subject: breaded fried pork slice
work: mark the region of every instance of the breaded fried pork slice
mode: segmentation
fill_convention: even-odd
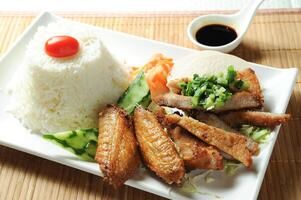
[[[193,169],[197,168],[200,169],[209,169],[218,170],[223,169],[223,158],[219,151],[215,148],[213,146],[209,146],[194,136],[189,133],[184,129],[178,126],[170,131],[171,136],[176,145],[180,155],[183,159],[186,167]]]
[[[261,103],[254,95],[247,91],[236,92],[227,102],[226,100],[225,104],[221,107],[217,108],[212,112],[220,112],[233,110],[237,110],[254,108],[258,108],[263,107]],[[192,101],[192,97],[188,96],[181,95],[170,92],[171,93],[166,93],[162,95],[158,96],[154,98],[153,99],[154,102],[159,105],[164,106],[174,107],[185,110],[195,109],[204,110],[200,107],[196,108],[193,107]]]
[[[273,128],[278,125],[284,123],[289,120],[290,116],[289,114],[276,114],[267,112],[251,111],[231,111],[220,115],[220,118],[226,122],[228,124],[233,127],[235,127],[244,124],[248,124],[261,127],[268,127]]]
[[[217,113],[226,111],[235,110],[248,109],[257,108],[261,108],[263,104],[259,101],[257,96],[254,95],[250,92],[246,91],[236,92],[228,101],[227,100],[223,106],[216,109],[215,110]]]
[[[105,108],[99,115],[99,128],[98,145],[96,153],[95,159],[99,164],[100,168],[104,175],[104,180],[116,187],[120,186],[127,180],[133,176],[138,167],[140,163],[140,159],[136,140],[134,134],[133,130],[130,125],[127,119],[124,111],[120,107],[110,105]]]
[[[192,97],[177,94],[170,92],[171,93],[166,93],[162,95],[156,96],[153,100],[155,103],[161,106],[165,106],[179,108],[179,109],[188,110],[193,109],[192,101]]]
[[[166,115],[166,119],[171,123],[175,123],[188,131],[203,141],[210,145],[212,145],[236,159],[243,163],[245,166],[250,167],[252,164],[252,153],[249,146],[251,145],[248,140],[245,136],[230,132],[225,131],[221,129],[208,125],[190,117],[185,116],[181,117],[173,114],[174,115]]]
[[[136,137],[141,151],[141,153],[147,167],[151,169],[153,172],[164,180],[169,184],[176,183],[180,183],[185,173],[184,163],[182,159],[179,155],[176,149],[175,145],[169,137],[167,133],[163,129],[160,124],[157,120],[154,114],[144,109],[139,105],[134,112],[134,121]]]
[[[202,122],[208,124],[206,125],[214,126],[214,127],[222,129],[229,132],[237,132],[236,130],[231,127],[223,121],[220,119],[219,119],[217,115],[211,113],[199,112],[194,115],[194,118]]]
[[[216,115],[215,114],[199,112],[195,116],[196,119],[210,126],[216,127],[217,128],[222,129],[226,131],[225,133],[229,133],[228,132],[240,134],[239,132],[231,127],[222,120]],[[259,151],[259,147],[257,142],[256,142],[252,139],[246,136],[241,135],[247,139],[248,148],[252,154],[253,155],[257,155]]]
[[[261,88],[259,81],[255,73],[252,69],[248,68],[248,69],[241,71],[238,72],[237,76],[238,76],[237,78],[248,83],[249,86],[247,90],[249,92],[257,99],[258,103],[262,106],[264,102],[264,99]]]

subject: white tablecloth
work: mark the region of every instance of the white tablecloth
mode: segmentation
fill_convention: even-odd
[[[236,10],[242,7],[248,0],[0,0],[0,11],[73,11],[90,11],[113,12],[128,12],[161,11],[198,11],[202,10],[206,11],[211,10]],[[260,8],[270,9],[279,8],[301,8],[301,0],[265,0]]]

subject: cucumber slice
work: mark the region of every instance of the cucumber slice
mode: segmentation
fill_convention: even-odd
[[[150,90],[147,95],[143,98],[139,104],[145,108],[147,108],[151,102],[151,95]]]
[[[43,138],[50,140],[55,143],[70,151],[83,159],[91,161],[94,160],[95,155],[97,146],[98,136],[98,129],[94,128],[96,129],[81,129],[73,131],[67,131],[56,133],[51,133],[43,135]]]
[[[137,105],[141,103],[146,96],[148,96],[149,92],[149,88],[143,71],[142,72],[141,71],[130,85],[129,87],[125,92],[120,98],[118,101],[118,105],[122,108],[129,114],[131,114],[134,110]]]

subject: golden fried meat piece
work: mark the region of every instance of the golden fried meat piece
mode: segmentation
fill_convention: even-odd
[[[243,81],[247,82],[249,86],[247,90],[248,91],[257,99],[257,101],[260,105],[262,108],[264,101],[264,99],[261,88],[259,81],[255,73],[252,69],[248,68],[248,69],[241,71],[239,71],[237,75],[237,79],[243,80]]]
[[[290,116],[289,114],[278,114],[266,112],[252,111],[234,111],[223,114],[221,114],[220,117],[223,120],[228,124],[233,127],[235,127],[243,124],[247,124],[262,127],[268,127],[273,128],[278,125],[284,123],[289,120]]]
[[[179,155],[175,147],[175,145],[171,140],[168,135],[163,129],[160,124],[157,120],[154,114],[144,109],[139,105],[134,112],[134,121],[136,137],[141,151],[142,156],[145,162],[146,166],[150,168],[153,172],[164,180],[169,184],[176,183],[180,183],[185,173],[184,163],[182,159]]]
[[[158,97],[153,98],[153,101],[157,104],[161,106],[164,106],[173,107],[186,110],[193,109],[192,100],[192,98],[191,97],[178,94],[177,94],[170,92],[171,93],[166,93],[162,95],[156,96]]]
[[[236,130],[231,127],[223,121],[221,119],[220,120],[216,114],[200,112],[196,113],[198,114],[195,114],[194,118],[208,125],[213,126],[217,128],[219,128],[229,132],[237,132]]]
[[[137,169],[140,163],[140,159],[136,140],[134,134],[133,130],[130,125],[127,119],[124,111],[120,107],[110,105],[105,108],[99,115],[99,128],[98,145],[96,153],[95,159],[99,164],[101,170],[104,174],[104,180],[116,187],[120,186],[127,180],[133,176]]]
[[[226,100],[225,104],[221,107],[217,108],[212,112],[217,112],[217,113],[226,111],[235,110],[247,109],[254,108],[258,108],[262,107],[262,105],[257,99],[254,95],[247,91],[236,92],[227,102]],[[152,100],[157,104],[162,106],[166,106],[173,107],[185,110],[196,109],[203,110],[205,110],[200,107],[196,108],[193,107],[192,101],[192,97],[188,96],[181,95],[173,93],[170,92],[156,97]]]
[[[222,129],[226,131],[225,133],[231,132],[232,133],[236,133],[242,135],[239,132],[232,128],[222,120],[216,115],[215,114],[205,113],[199,112],[195,117],[196,119],[210,126],[216,127],[217,128]],[[252,152],[253,155],[257,155],[259,152],[259,147],[257,142],[256,142],[252,139],[246,136],[241,135],[248,140],[247,141],[247,146],[250,152]]]
[[[181,127],[178,126],[170,131],[171,136],[176,145],[180,155],[183,159],[186,167],[193,169],[197,168],[200,169],[209,169],[218,170],[223,169],[223,158],[218,150],[212,146],[209,146],[200,140],[189,133]]]
[[[190,117],[185,116],[181,117],[173,114],[174,115],[166,115],[166,120],[170,121],[171,123],[175,123],[188,131],[203,141],[210,145],[212,145],[236,159],[243,163],[245,166],[250,167],[252,164],[252,153],[250,150],[249,143],[247,138],[241,135],[234,133],[225,131],[221,129],[208,125]]]
[[[214,111],[218,113],[221,112],[233,110],[249,109],[254,108],[260,108],[262,107],[262,103],[258,100],[258,97],[254,95],[250,92],[246,91],[236,92],[228,101],[227,100],[223,106],[216,109]]]

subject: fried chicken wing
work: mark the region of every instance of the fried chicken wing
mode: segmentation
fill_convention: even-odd
[[[209,146],[197,138],[188,133],[187,132],[187,131],[182,128],[178,126],[171,130],[170,133],[172,138],[175,143],[180,154],[184,161],[185,165],[186,166],[191,169],[199,168],[200,169],[211,169],[218,170],[223,169],[223,158],[220,153],[217,149],[211,146]]]
[[[221,129],[208,125],[190,117],[185,116],[181,117],[177,115],[166,115],[166,119],[172,123],[175,123],[188,131],[194,135],[208,144],[212,145],[216,147],[222,151],[230,155],[234,158],[242,162],[245,166],[250,167],[252,163],[252,153],[250,150],[249,145],[247,138],[241,135],[234,133],[225,131]]]
[[[132,129],[127,120],[125,112],[120,108],[116,106],[108,106],[99,114],[99,128],[98,145],[96,153],[95,160],[99,163],[101,171],[104,173],[104,180],[116,187],[120,186],[134,174],[138,167],[140,163],[140,159],[136,140]]]
[[[274,128],[274,127],[283,123],[289,120],[290,116],[289,114],[277,114],[265,112],[253,111],[234,111],[223,114],[220,115],[221,119],[231,126],[235,127],[244,124],[248,124],[261,127],[267,127]]]
[[[168,135],[163,129],[157,120],[155,115],[139,106],[135,109],[134,114],[134,121],[136,137],[143,157],[146,165],[156,174],[164,180],[169,184],[176,183],[180,183],[182,178],[185,173],[184,162],[180,157],[176,149],[174,144],[171,140]]]

